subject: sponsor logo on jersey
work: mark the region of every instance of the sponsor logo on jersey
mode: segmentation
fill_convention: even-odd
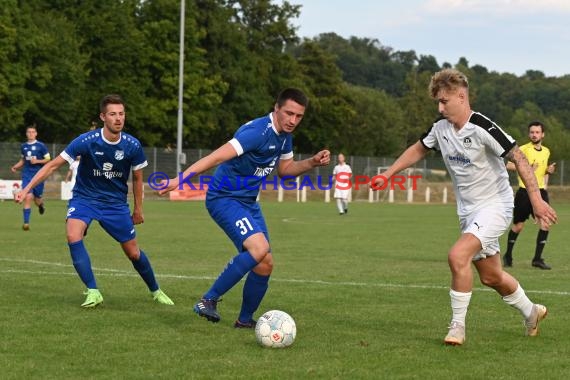
[[[459,164],[465,166],[471,164],[471,160],[467,157],[466,157],[463,155],[459,154],[455,156],[448,155],[448,159],[452,165],[456,164],[455,165]]]
[[[262,168],[257,167],[254,174],[255,177],[265,177],[267,176],[273,171],[274,167],[270,167]]]

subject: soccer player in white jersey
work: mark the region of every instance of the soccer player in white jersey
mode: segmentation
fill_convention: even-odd
[[[138,246],[134,225],[143,223],[143,169],[148,164],[140,143],[137,139],[123,131],[126,115],[124,102],[119,95],[107,95],[100,101],[100,118],[104,124],[103,128],[84,133],[72,141],[61,154],[42,168],[16,198],[16,202],[21,202],[30,190],[64,164],[73,162],[77,156],[81,157],[72,198],[69,202],[66,223],[67,240],[73,264],[80,278],[87,288],[86,298],[81,306],[87,308],[95,307],[103,302],[103,297],[98,289],[88,253],[83,242],[85,232],[92,221],[97,220],[103,229],[118,242],[126,255],[149,289],[154,300],[162,304],[173,305],[172,301],[159,287],[148,257]],[[133,188],[134,204],[132,216],[127,202],[128,180],[131,170],[133,175]]]
[[[342,186],[335,186],[334,196],[339,214],[342,215],[346,214],[348,211],[348,202],[351,189],[338,188]],[[346,164],[344,155],[341,152],[337,157],[338,164],[334,167],[333,171],[333,175],[336,181],[337,176],[340,176],[342,178],[348,178],[352,173],[351,167],[347,164]]]
[[[454,69],[443,69],[430,78],[429,93],[437,102],[441,118],[434,123],[418,142],[411,146],[383,173],[387,179],[424,158],[430,149],[441,151],[446,166],[451,176],[456,196],[461,235],[448,252],[448,261],[452,276],[450,292],[452,315],[447,336],[443,339],[445,344],[460,345],[465,342],[465,319],[472,292],[473,277],[470,265],[472,261],[483,284],[496,290],[506,303],[518,309],[523,316],[528,337],[537,335],[539,322],[546,317],[547,311],[545,306],[531,302],[515,278],[503,270],[499,256],[499,238],[508,228],[512,217],[513,205],[513,192],[509,183],[504,157],[513,162],[527,189],[537,222],[544,226],[555,223],[558,219],[555,211],[542,199],[532,167],[513,139],[496,124],[481,114],[471,110],[469,99],[469,88],[466,75]]]
[[[273,112],[242,125],[237,131],[232,139],[210,154],[190,166],[176,178],[170,179],[167,185],[159,191],[161,195],[176,189],[188,180],[219,164],[207,191],[206,206],[211,216],[232,241],[238,252],[228,263],[217,279],[194,307],[194,311],[200,316],[214,323],[219,322],[221,318],[217,310],[217,304],[221,297],[234,286],[248,273],[243,289],[242,307],[238,317],[234,324],[234,328],[254,328],[256,323],[253,317],[261,302],[268,288],[269,278],[273,268],[273,258],[267,226],[256,198],[266,177],[276,168],[279,176],[297,176],[317,166],[327,165],[330,161],[330,151],[322,150],[309,159],[298,161],[293,160],[292,134],[303,118],[308,102],[306,95],[298,89],[289,88],[280,92],[276,100]]]
[[[22,187],[26,186],[37,172],[51,159],[49,152],[45,144],[37,140],[37,129],[34,124],[26,128],[26,133],[27,141],[21,145],[21,157],[19,161],[10,168],[13,173],[22,168]],[[45,213],[45,205],[42,197],[45,183],[41,182],[31,189],[25,199],[23,209],[23,222],[22,229],[27,232],[30,228],[31,207],[32,201],[36,204],[41,215]]]

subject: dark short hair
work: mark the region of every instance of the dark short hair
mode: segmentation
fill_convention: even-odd
[[[111,94],[103,97],[100,102],[100,111],[101,113],[105,113],[107,108],[107,105],[112,104],[120,104],[124,106],[125,106],[125,104],[123,100],[119,95],[115,94]]]
[[[542,122],[538,121],[533,121],[528,125],[527,130],[529,130],[533,126],[537,126],[541,127],[541,131],[544,132],[545,128]]]
[[[276,102],[279,107],[283,106],[287,100],[292,100],[297,103],[307,108],[309,102],[308,97],[304,93],[304,92],[298,89],[294,88],[287,88],[282,90],[277,97]]]

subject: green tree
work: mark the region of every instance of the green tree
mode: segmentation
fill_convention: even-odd
[[[19,141],[24,137],[23,128],[25,110],[31,105],[31,100],[26,97],[25,84],[30,75],[29,66],[21,63],[19,31],[32,22],[29,17],[23,17],[19,9],[17,0],[5,0],[0,8],[0,141]]]
[[[401,153],[406,146],[406,122],[405,113],[394,98],[381,91],[365,87],[349,86],[348,91],[349,101],[355,112],[349,123],[343,129],[336,146],[337,150],[352,154],[378,156],[393,156]]]

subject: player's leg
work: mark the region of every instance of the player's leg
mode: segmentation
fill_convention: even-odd
[[[263,227],[259,226],[252,214],[252,210],[259,209],[258,203],[247,205],[235,200],[223,198],[214,200],[207,200],[206,204],[208,211],[213,219],[224,231],[241,253],[231,259],[210,288],[193,308],[196,313],[212,322],[217,322],[221,319],[216,309],[219,298],[239,282],[243,276],[255,267],[269,254],[270,249],[269,244],[264,234]]]
[[[33,199],[33,194],[29,193],[25,197],[23,205],[23,222],[22,229],[27,232],[30,228],[31,210],[31,206]]]
[[[42,215],[45,213],[45,207],[43,199],[44,186],[43,182],[34,187],[32,191],[32,192],[34,196],[34,201],[39,210],[39,214]]]
[[[269,281],[273,268],[273,256],[270,252],[262,258],[258,265],[251,270],[246,278],[243,289],[242,304],[239,316],[234,325],[237,328],[254,328],[256,324],[253,316],[259,307],[268,289]],[[265,232],[264,235],[268,245],[269,237],[267,230],[266,224],[260,209],[252,213],[257,225]],[[253,238],[254,235],[245,240],[243,244],[245,249],[250,252],[259,252],[259,244],[263,245],[264,250],[264,241],[256,242]]]
[[[342,203],[343,209],[345,214],[348,213],[348,198],[342,198]]]
[[[268,255],[269,249],[269,245],[263,233],[258,232],[248,237],[248,245],[244,244],[244,250],[231,259],[210,288],[204,295],[201,302],[196,305],[194,310],[201,316],[205,317],[212,322],[218,322],[220,318],[216,313],[210,313],[207,309],[212,306],[215,311],[215,305],[202,305],[204,300],[217,301],[228,291],[236,285],[242,278],[262,261]],[[270,275],[266,273],[266,284]]]
[[[27,232],[30,228],[31,206],[34,197],[33,192],[29,192],[24,199],[22,212],[23,214],[23,222],[22,229]],[[22,188],[28,185],[28,184],[32,178],[24,173],[22,176]]]
[[[89,255],[84,245],[83,240],[84,233],[93,218],[94,214],[92,210],[78,202],[70,202],[67,213],[66,228],[67,241],[74,268],[87,289],[87,295],[86,299],[81,306],[89,308],[97,306],[103,302],[103,298],[97,287],[96,280],[93,272]]]
[[[147,256],[139,247],[137,242],[135,228],[131,216],[129,207],[125,205],[123,206],[107,208],[102,210],[99,222],[103,229],[118,242],[119,242],[123,251],[147,286],[151,293],[155,301],[162,304],[173,305],[173,301],[161,290],[156,279],[152,266]]]
[[[472,233],[463,233],[450,250],[448,256],[448,261],[452,275],[450,295],[452,314],[448,332],[444,340],[444,344],[455,345],[460,345],[464,343],[465,339],[465,320],[472,293],[472,287],[473,277],[471,269],[471,263],[474,256],[481,248],[481,243]]]
[[[541,269],[549,270],[552,268],[543,261],[542,254],[548,237],[549,231],[548,225],[545,229],[539,228],[537,235],[535,253],[532,262],[532,267],[537,267]],[[544,189],[540,189],[541,195],[544,201],[549,202],[548,192]]]
[[[343,203],[341,198],[335,198],[336,202],[336,205],[339,212],[339,215],[343,215],[344,213],[344,208]]]
[[[501,269],[500,260],[497,254],[475,262],[475,265],[481,279],[481,283],[496,290],[507,304],[519,310],[524,319],[526,328],[526,335],[535,336],[538,334],[538,325],[540,321],[546,317],[547,311],[543,305],[535,304],[528,298],[525,292],[516,279],[508,273]]]

